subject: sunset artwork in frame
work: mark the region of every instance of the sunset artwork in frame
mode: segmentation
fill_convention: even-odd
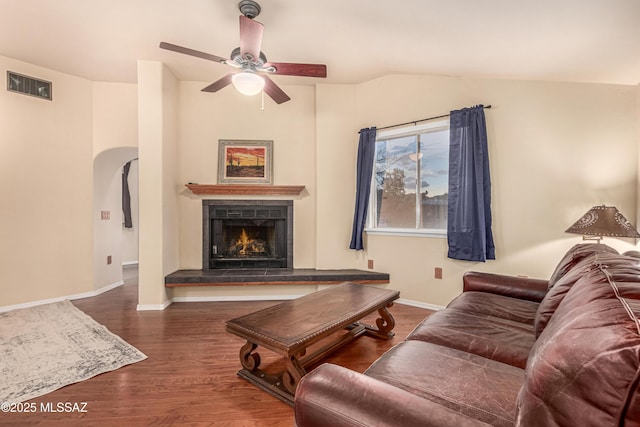
[[[265,140],[219,140],[218,165],[218,184],[273,184],[273,141]]]

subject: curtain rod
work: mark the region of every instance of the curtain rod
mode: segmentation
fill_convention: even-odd
[[[412,124],[415,125],[419,122],[427,121],[450,116],[450,114],[442,114],[444,115],[435,116],[431,117],[403,123],[377,128],[377,130],[381,130],[386,129]],[[492,108],[491,104],[483,107],[484,109],[488,109]]]

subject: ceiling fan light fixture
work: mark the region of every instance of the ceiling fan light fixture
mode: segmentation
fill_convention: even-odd
[[[248,96],[252,96],[260,93],[263,89],[265,84],[265,80],[260,76],[253,72],[244,71],[234,74],[232,77],[232,83],[236,89],[241,93]]]
[[[233,84],[240,93],[250,96],[263,92],[279,105],[292,99],[267,75],[271,74],[293,76],[326,78],[327,74],[326,65],[322,64],[289,63],[285,62],[267,62],[267,58],[261,50],[264,29],[264,25],[254,19],[260,12],[260,7],[255,0],[240,0],[239,7],[241,13],[239,17],[240,45],[232,51],[229,59],[181,46],[165,42],[160,43],[160,48],[200,58],[234,67],[237,71],[225,75],[202,89],[203,92],[212,93]]]

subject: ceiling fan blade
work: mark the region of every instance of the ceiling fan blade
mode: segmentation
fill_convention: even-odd
[[[290,97],[267,76],[266,75],[262,75],[265,81],[264,92],[268,95],[278,104],[280,104],[290,100]]]
[[[327,67],[323,64],[311,64],[289,63],[270,62],[264,65],[265,67],[272,66],[276,68],[275,74],[283,75],[298,76],[313,77],[326,78],[327,74]]]
[[[256,60],[260,58],[260,51],[264,28],[262,24],[247,17],[240,14],[240,47],[241,55],[245,58],[247,54],[251,55],[251,60]]]
[[[159,46],[161,48],[179,53],[185,54],[216,62],[225,63],[227,59],[203,52],[180,46],[165,42],[161,42]]]
[[[227,75],[208,86],[202,89],[201,91],[206,92],[216,92],[232,83],[232,78],[233,74],[229,74]]]

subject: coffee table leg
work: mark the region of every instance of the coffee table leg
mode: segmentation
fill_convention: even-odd
[[[285,359],[285,366],[286,368],[282,375],[282,381],[284,386],[287,391],[293,395],[295,395],[295,391],[297,386],[299,382],[306,373],[306,371],[300,362],[295,355]]]
[[[387,309],[393,305],[393,303],[389,303],[386,307],[379,308],[378,312],[381,317],[376,319],[376,323],[377,329],[370,326],[366,326],[366,334],[374,336],[379,338],[386,339],[391,339],[395,334],[391,331],[395,326],[395,321],[393,317]]]
[[[257,348],[257,344],[247,341],[248,342],[244,345],[242,347],[239,354],[241,363],[244,368],[250,371],[257,369],[260,364],[260,357],[258,353],[251,353]]]

